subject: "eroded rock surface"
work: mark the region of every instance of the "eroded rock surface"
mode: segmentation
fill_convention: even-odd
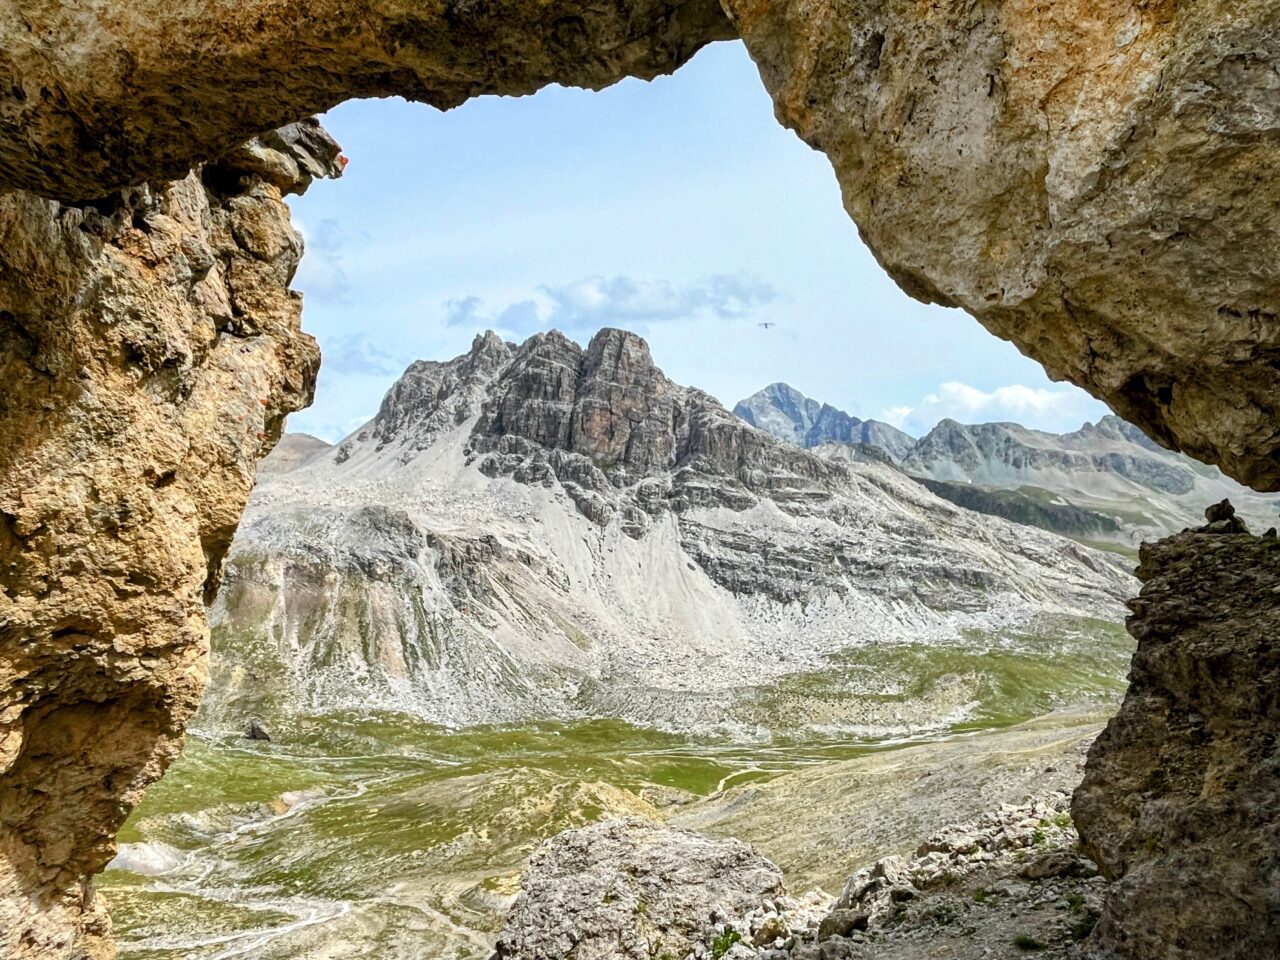
[[[91,0],[70,4],[62,0],[3,0],[0,15],[0,186],[18,187],[61,198],[85,199],[156,177],[180,177],[195,164],[220,155],[249,138],[356,97],[403,96],[444,109],[483,94],[527,95],[552,82],[597,89],[629,76],[652,77],[675,70],[707,42],[732,38],[733,31],[717,0],[634,0],[618,4],[586,4],[573,0],[522,0],[492,4],[463,0],[429,4],[390,0],[304,0],[282,7],[272,0],[179,2],[168,0]]]
[[[273,446],[286,414],[310,402],[319,358],[315,343],[300,330],[300,297],[287,288],[303,249],[280,192],[304,189],[313,173],[335,174],[336,145],[311,123],[259,150],[259,159],[293,174],[264,181],[260,169],[229,161],[168,183],[132,188],[90,205],[65,205],[18,191],[0,196],[0,479],[0,952],[6,958],[110,957],[109,925],[88,879],[111,859],[116,832],[146,784],[158,777],[177,752],[205,681],[208,644],[203,605],[216,593],[220,565],[248,496],[257,459]]]
[[[750,918],[763,912],[784,894],[782,871],[739,841],[713,839],[636,819],[601,823],[561,834],[543,844],[531,860],[501,934],[493,960],[646,960],[708,955],[723,956],[750,925]]]
[[[529,864],[493,960],[857,960],[920,960],[924,957],[973,960],[1033,955],[1058,960],[1078,956],[1077,945],[1094,928],[1107,882],[1077,849],[1077,835],[1066,812],[1067,794],[1052,792],[986,811],[977,820],[950,824],[929,834],[912,855],[883,857],[850,876],[838,901],[814,891],[796,899],[766,882],[777,868],[735,841],[718,841],[637,821],[604,823],[560,835],[545,843]]]
[[[1279,391],[1280,291],[1280,212],[1273,185],[1280,180],[1280,4],[1272,0],[1118,3],[1077,0],[921,4],[911,0],[725,0],[774,100],[779,119],[832,160],[848,210],[880,262],[908,293],[923,300],[959,306],[1046,366],[1052,376],[1077,382],[1163,443],[1215,464],[1241,481],[1270,490],[1280,485]]]
[[[1094,745],[1072,807],[1087,851],[1115,883],[1090,948],[1094,957],[1139,960],[1190,960],[1209,956],[1229,960],[1280,955],[1280,710],[1280,539],[1233,531],[1239,521],[1219,505],[1209,510],[1210,525],[1143,547],[1138,576],[1145,582],[1128,627],[1139,642],[1123,707]]]

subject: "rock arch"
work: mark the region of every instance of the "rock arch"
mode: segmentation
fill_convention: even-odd
[[[674,70],[705,43],[741,35],[774,99],[779,119],[832,159],[848,210],[881,263],[911,296],[960,306],[1060,377],[1085,387],[1167,445],[1184,450],[1261,489],[1280,489],[1280,203],[1280,1],[1003,0],[926,4],[910,0],[724,0],[635,0],[599,3],[576,0],[342,0],[174,2],[167,0],[0,0],[0,579],[0,941],[12,957],[110,956],[111,946],[90,885],[136,795],[174,756],[202,686],[207,639],[202,612],[249,491],[255,462],[275,441],[285,414],[309,402],[318,359],[288,285],[302,251],[280,197],[336,170],[336,148],[314,125],[282,126],[352,96],[402,95],[447,108],[479,94],[526,94],[551,81],[593,87]]]

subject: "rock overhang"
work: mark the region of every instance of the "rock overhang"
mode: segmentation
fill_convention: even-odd
[[[39,0],[0,5],[0,188],[23,189],[60,200],[88,201],[145,181],[180,178],[191,168],[221,155],[249,139],[354,98],[400,96],[445,110],[481,95],[526,95],[552,83],[600,89],[629,76],[650,79],[673,71],[707,43],[736,36],[717,0],[636,0],[623,4],[584,3],[579,0],[449,0],[429,3],[410,0],[305,0],[282,7],[268,0],[197,2],[87,0],[83,3]]]
[[[354,97],[400,95],[445,109],[484,94],[526,94],[552,82],[598,89],[628,76],[650,78],[676,69],[706,43],[741,36],[775,102],[778,118],[832,160],[848,211],[882,266],[914,298],[959,306],[1043,365],[1050,376],[1079,384],[1165,445],[1211,463],[1258,489],[1280,489],[1280,256],[1280,219],[1273,184],[1280,182],[1280,1],[1105,4],[1084,0],[1046,5],[1015,0],[924,9],[906,0],[726,0],[644,0],[599,6],[578,0],[414,3],[403,0],[306,0],[284,12],[269,2],[170,3],[163,0],[13,3],[0,10],[0,186],[79,200],[147,180],[173,178],[263,132]]]
[[[912,0],[724,0],[652,0],[587,5],[575,0],[302,0],[284,7],[266,0],[0,0],[0,239],[0,369],[8,370],[0,414],[0,573],[21,573],[0,592],[0,660],[14,697],[5,750],[15,758],[84,709],[81,674],[104,657],[125,687],[101,691],[118,716],[147,725],[134,755],[52,759],[108,786],[88,798],[111,813],[79,817],[52,886],[32,854],[79,813],[32,808],[0,852],[0,910],[8,934],[36,946],[14,956],[109,956],[104,919],[89,893],[122,815],[174,754],[203,682],[207,632],[201,608],[243,509],[256,460],[274,443],[285,413],[307,403],[315,377],[315,345],[299,331],[298,298],[287,289],[301,248],[289,227],[275,168],[238,146],[351,97],[403,95],[444,109],[483,94],[525,94],[554,82],[593,88],[673,71],[706,43],[741,35],[775,101],[778,118],[832,160],[848,211],[880,263],[911,297],[960,306],[1058,377],[1081,385],[1162,443],[1207,461],[1259,489],[1280,489],[1280,71],[1280,0],[1120,3],[1014,0],[923,6]],[[237,181],[221,193],[187,172],[222,157]],[[20,801],[44,772],[10,764],[0,785]],[[40,572],[83,555],[116,558],[94,578],[87,563],[59,578]],[[91,287],[119,302],[120,323],[99,323]],[[128,432],[150,416],[156,427],[147,438]],[[272,242],[250,250],[236,238]]]

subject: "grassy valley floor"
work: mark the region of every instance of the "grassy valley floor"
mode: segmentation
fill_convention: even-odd
[[[330,714],[279,722],[272,742],[194,735],[179,763],[146,796],[121,835],[121,855],[98,884],[110,907],[122,956],[134,960],[229,960],[236,957],[485,960],[526,857],[547,836],[606,817],[637,815],[752,842],[784,869],[794,892],[816,885],[836,892],[847,874],[884,854],[908,849],[941,824],[974,816],[992,805],[1075,785],[1080,759],[1123,687],[1129,641],[1114,624],[1076,623],[1051,633],[969,638],[968,646],[940,651],[882,647],[835,657],[828,671],[798,677],[775,690],[750,692],[762,718],[758,736],[659,732],[609,720],[447,730],[401,714]],[[900,712],[902,723],[892,736],[875,736],[862,725],[871,716],[882,721]],[[792,717],[809,721],[783,735],[763,732]],[[919,706],[936,705],[932,721]]]

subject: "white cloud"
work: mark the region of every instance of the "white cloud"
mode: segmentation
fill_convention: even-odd
[[[399,374],[408,364],[397,359],[371,342],[367,337],[359,334],[351,334],[322,338],[322,367],[327,373],[358,374],[384,376]]]
[[[542,330],[559,329],[570,335],[590,333],[603,326],[622,326],[633,329],[649,324],[708,318],[725,319],[744,318],[778,298],[778,292],[768,283],[747,276],[713,275],[683,287],[664,280],[640,281],[624,276],[607,277],[593,276],[560,285],[539,287],[529,299],[514,302],[498,310],[488,309],[479,297],[470,296],[445,302],[443,323],[447,326],[488,327],[520,337]]]
[[[1021,384],[1002,386],[988,392],[955,380],[945,382],[914,406],[902,405],[885,409],[880,418],[903,429],[925,433],[940,420],[949,418],[966,424],[999,421],[1013,421],[1032,428],[1060,432],[1077,428],[1084,422],[1105,415],[1107,407],[1071,384],[1049,388],[1035,388]]]
[[[344,266],[344,255],[350,236],[338,220],[324,217],[313,231],[297,219],[293,224],[303,236],[305,252],[294,280],[294,286],[312,299],[329,303],[346,303],[349,285]]]
[[[888,408],[881,413],[879,419],[901,429],[914,409],[910,406],[902,405]]]

